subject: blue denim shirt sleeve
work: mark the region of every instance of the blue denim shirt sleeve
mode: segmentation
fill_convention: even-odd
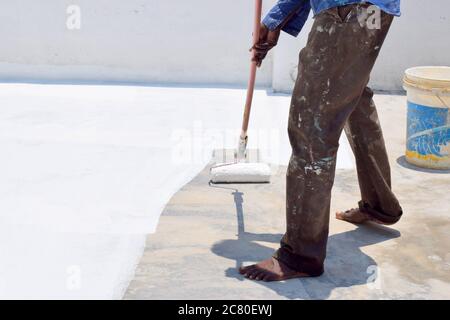
[[[281,29],[292,36],[297,36],[300,32],[304,25],[307,19],[311,9],[310,0],[279,0],[277,4],[272,8],[263,20],[263,24],[269,28],[269,30],[274,30],[280,26],[290,14],[294,14],[287,24]]]

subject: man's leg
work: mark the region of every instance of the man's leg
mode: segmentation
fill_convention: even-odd
[[[357,106],[350,116],[345,127],[345,131],[355,156],[359,183],[361,192],[361,200],[359,204],[359,208],[337,213],[336,218],[355,223],[361,223],[372,220],[384,224],[392,224],[397,222],[402,216],[402,209],[397,199],[391,189],[391,179],[389,162],[375,104],[372,98],[374,94],[370,88],[365,89]]]
[[[341,133],[348,118],[357,104],[368,82],[369,76],[391,23],[393,17],[382,12],[381,29],[370,29],[365,25],[361,25],[357,15],[362,5],[350,5],[324,11],[316,17],[307,45],[300,53],[299,72],[293,94],[289,118],[289,135],[292,148],[292,154],[287,174],[287,230],[281,242],[281,246],[272,259],[241,269],[241,273],[252,279],[270,281],[303,276],[317,276],[322,274],[327,242],[331,191],[334,179],[337,152]]]

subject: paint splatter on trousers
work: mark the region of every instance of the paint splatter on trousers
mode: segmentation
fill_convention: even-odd
[[[281,242],[281,247],[273,256],[292,268],[316,276],[322,274],[326,251],[329,228],[331,190],[334,182],[337,151],[341,134],[344,128],[356,159],[358,177],[361,193],[360,209],[366,211],[380,221],[391,224],[397,222],[402,215],[402,209],[391,189],[390,167],[383,137],[375,105],[372,99],[374,93],[367,86],[370,74],[393,19],[391,15],[382,12],[379,28],[369,28],[360,17],[361,5],[350,5],[327,10],[317,15],[308,39],[307,45],[300,53],[299,71],[292,98],[288,129],[292,152],[287,174],[287,230]]]

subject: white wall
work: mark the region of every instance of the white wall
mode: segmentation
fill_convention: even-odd
[[[380,55],[371,77],[371,86],[376,89],[387,90],[402,90],[402,81],[404,70],[410,67],[422,65],[450,65],[450,0],[434,0],[430,1],[418,0],[401,0],[402,10],[402,17],[395,19]],[[274,89],[280,91],[291,91],[296,77],[299,51],[305,46],[308,33],[314,20],[311,18],[298,38],[294,38],[288,35],[284,35],[274,56],[273,81]]]
[[[0,79],[9,81],[22,80],[57,81],[108,81],[171,84],[246,85],[248,70],[248,49],[251,37],[253,1],[230,0],[45,0],[0,0],[0,38],[2,42],[0,53]],[[404,69],[417,65],[450,65],[450,2],[446,0],[403,0],[402,4],[403,16],[395,21],[372,76],[372,84],[376,89],[401,90],[401,80]],[[284,34],[278,47],[265,63],[258,76],[260,86],[272,86],[278,91],[291,91],[295,77],[299,51],[304,45],[312,21],[310,21],[297,39]],[[81,7],[81,30],[68,30],[66,26],[67,15],[66,10],[71,3]],[[265,0],[265,12],[276,0]]]
[[[24,79],[35,80],[88,80],[131,81],[157,83],[209,83],[243,85],[247,81],[249,54],[248,50],[251,44],[253,1],[231,0],[224,1],[214,0],[19,0],[10,1],[0,0],[0,37],[2,44],[0,51],[0,78],[8,80]],[[67,15],[66,10],[71,3],[81,7],[81,30],[69,30],[66,26]],[[271,82],[271,64],[269,60],[259,74],[259,84],[269,86]]]

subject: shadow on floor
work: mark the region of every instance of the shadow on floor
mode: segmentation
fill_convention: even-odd
[[[448,170],[442,169],[444,170],[432,169],[422,168],[409,163],[407,161],[405,156],[402,156],[397,159],[397,164],[398,164],[403,167],[409,169],[416,171],[427,173],[436,174],[449,174],[450,172],[450,170]]]
[[[377,264],[372,258],[360,250],[363,247],[379,243],[392,239],[400,237],[400,232],[386,227],[368,224],[354,230],[329,236],[327,258],[325,267],[326,271],[321,277],[313,278],[296,279],[284,282],[256,282],[274,291],[279,295],[291,299],[325,299],[329,297],[333,289],[367,284],[368,280],[373,274]],[[225,270],[225,275],[243,281],[250,281],[239,274],[238,269],[245,262],[253,262],[260,261],[269,257],[273,254],[273,249],[256,242],[278,243],[283,235],[279,234],[258,234],[245,232],[243,204],[243,194],[236,189],[232,194],[235,201],[238,224],[238,239],[223,240],[214,244],[211,250],[217,255],[236,261],[236,267]]]

